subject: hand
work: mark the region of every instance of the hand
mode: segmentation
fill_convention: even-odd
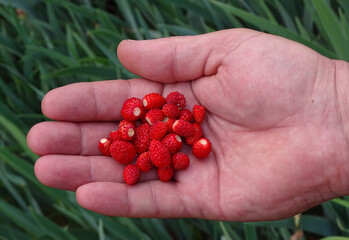
[[[43,114],[57,121],[40,123],[32,128],[28,135],[28,144],[33,151],[42,156],[35,165],[36,176],[44,184],[56,188],[76,191],[77,200],[81,206],[101,214],[131,217],[188,217],[238,221],[274,220],[291,216],[332,198],[348,193],[348,146],[343,132],[338,109],[336,70],[337,62],[326,58],[302,45],[283,38],[246,29],[233,29],[197,36],[179,37],[142,41],[123,41],[118,47],[118,56],[123,66],[145,79],[122,80],[88,83],[78,83],[53,90],[46,95],[42,103]],[[146,93],[159,92],[165,96],[172,91],[179,91],[185,95],[188,109],[199,103],[207,109],[206,119],[202,125],[205,136],[211,140],[213,149],[209,157],[203,160],[196,159],[190,152],[190,148],[184,148],[191,160],[190,168],[175,173],[174,182],[165,183],[157,180],[155,172],[145,173],[137,185],[131,186],[122,183],[122,166],[111,158],[102,156],[97,147],[98,140],[117,128],[116,121],[121,120],[120,111],[123,101],[132,96],[142,98]]]

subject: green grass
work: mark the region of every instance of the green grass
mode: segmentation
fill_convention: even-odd
[[[76,202],[74,193],[57,190],[43,186],[36,179],[33,172],[33,164],[38,157],[27,148],[25,136],[32,125],[46,119],[40,112],[41,98],[51,89],[75,82],[122,78],[127,79],[135,76],[122,67],[116,56],[116,45],[123,39],[149,39],[175,35],[194,35],[227,28],[246,27],[279,35],[300,42],[329,57],[349,61],[349,2],[345,0],[330,1],[320,0],[294,1],[280,0],[199,0],[195,1],[183,0],[166,1],[162,0],[105,0],[99,1],[85,0],[75,1],[53,0],[0,0],[0,197],[0,239],[161,239],[240,239],[289,239],[297,230],[303,231],[306,237],[317,239],[336,240],[349,239],[349,197],[327,202],[303,214],[299,223],[293,218],[271,222],[245,223],[211,221],[198,219],[143,219],[113,218],[100,215],[81,208]],[[18,9],[23,10],[24,14],[19,14]]]

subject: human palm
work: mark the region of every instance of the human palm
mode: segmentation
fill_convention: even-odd
[[[41,182],[49,186],[67,190],[77,190],[77,201],[85,208],[107,215],[135,217],[191,217],[240,221],[273,220],[291,216],[324,201],[342,194],[339,166],[345,160],[338,153],[343,145],[344,137],[340,131],[335,105],[335,87],[332,61],[299,44],[279,37],[244,29],[222,31],[194,37],[180,37],[147,41],[125,41],[119,46],[118,55],[124,66],[144,79],[109,81],[94,83],[78,83],[54,90],[44,98],[42,108],[45,115],[59,121],[39,123],[28,134],[28,144],[32,150],[42,156],[35,165],[35,173]],[[185,95],[188,109],[199,103],[207,109],[206,119],[202,125],[204,134],[212,143],[213,150],[207,159],[199,160],[192,155],[189,147],[182,147],[191,159],[191,166],[186,170],[176,172],[173,182],[166,183],[156,180],[155,172],[144,173],[139,184],[130,187],[122,182],[122,166],[111,158],[100,155],[97,146],[98,140],[116,128],[116,121],[121,120],[120,111],[123,101],[132,96],[141,98],[149,92],[161,92],[164,96],[173,91],[179,91]]]

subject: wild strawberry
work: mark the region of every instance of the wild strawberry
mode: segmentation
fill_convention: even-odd
[[[166,146],[172,156],[174,154],[180,150],[182,146],[182,141],[181,137],[174,133],[171,133],[167,135],[161,140],[161,143],[165,146]]]
[[[150,136],[151,140],[161,140],[166,134],[168,130],[167,124],[161,121],[157,121],[151,126],[150,131]]]
[[[142,123],[143,125],[143,123],[147,123],[146,118],[145,118],[148,111],[145,111],[145,112],[141,117],[139,120],[141,124]]]
[[[202,159],[208,156],[211,151],[212,147],[210,142],[209,140],[205,138],[201,138],[200,140],[196,141],[193,145],[192,149],[193,155],[197,158]]]
[[[113,131],[109,133],[108,139],[113,142],[114,141],[118,140],[122,140],[121,134],[119,130],[115,130],[117,131]]]
[[[174,174],[174,170],[172,166],[170,165],[160,168],[157,169],[158,176],[161,181],[166,182],[170,181],[172,178]]]
[[[136,128],[135,138],[133,141],[133,143],[135,147],[137,153],[140,154],[149,150],[150,140],[150,125],[147,123],[145,123]]]
[[[205,108],[202,106],[198,105],[194,105],[193,109],[193,113],[194,119],[196,123],[201,124],[203,122],[205,115]]]
[[[184,109],[180,112],[180,116],[179,119],[184,120],[190,122],[192,121],[193,117],[193,113],[188,109]]]
[[[121,112],[122,117],[126,120],[129,121],[134,121],[138,119],[143,115],[145,110],[142,101],[139,99],[134,97],[129,99],[127,99],[124,103]]]
[[[153,168],[153,165],[150,158],[150,152],[148,151],[149,152],[145,152],[138,156],[136,163],[138,167],[142,172],[146,172]]]
[[[150,155],[151,160],[154,165],[159,168],[167,166],[171,164],[171,157],[170,153],[166,147],[161,142],[157,140],[152,140],[154,141],[151,141],[149,149]]]
[[[111,141],[110,140],[106,138],[102,138],[99,142],[99,145],[98,146],[102,154],[106,156],[110,156],[110,153],[109,148],[111,144]]]
[[[189,137],[194,135],[195,134],[195,130],[192,124],[186,121],[182,120],[179,119],[178,121],[177,119],[173,125],[173,131],[180,136],[185,137]]]
[[[168,133],[172,133],[173,131],[173,124],[175,123],[176,119],[172,119],[167,117],[165,117],[163,121],[163,122],[167,124],[168,129]]]
[[[139,181],[140,175],[141,174],[139,168],[134,164],[129,164],[124,168],[123,175],[124,181],[129,185],[133,185],[137,183]]]
[[[164,119],[164,115],[161,109],[153,109],[149,110],[146,114],[145,118],[147,122],[151,125],[156,122],[158,121],[162,121]]]
[[[109,149],[112,156],[112,157],[120,163],[123,164],[129,164],[132,162],[136,155],[136,150],[133,144],[129,142],[121,140],[116,140],[111,144]]]
[[[145,108],[149,110],[150,109],[161,109],[162,107],[166,102],[165,98],[161,95],[157,93],[148,93],[143,99],[143,104]]]
[[[126,141],[131,141],[135,136],[135,124],[133,122],[125,121],[127,120],[122,120],[119,124],[119,129],[121,136],[122,139]]]
[[[180,115],[180,111],[177,105],[170,103],[168,103],[163,106],[162,110],[165,116],[167,116],[167,117],[175,119],[176,118]]]
[[[186,105],[186,100],[183,94],[182,94],[178,92],[171,92],[166,98],[166,102],[169,103],[171,103],[176,105],[180,108],[183,109]]]
[[[194,127],[195,133],[193,136],[187,137],[186,136],[185,140],[188,145],[192,145],[202,137],[203,133],[202,129],[200,125],[196,123],[193,123],[192,126]]]
[[[185,153],[179,152],[172,156],[172,165],[175,170],[182,170],[186,169],[189,165],[190,164],[190,160],[188,156]]]

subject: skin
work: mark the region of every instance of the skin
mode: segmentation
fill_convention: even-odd
[[[35,164],[35,173],[39,181],[48,186],[76,192],[76,199],[82,207],[105,215],[135,217],[153,217],[170,218],[185,217],[237,221],[261,221],[281,219],[292,216],[329,199],[348,194],[348,160],[347,117],[345,93],[349,71],[348,63],[329,59],[300,44],[280,37],[245,29],[220,31],[198,36],[178,37],[141,41],[122,41],[118,48],[118,57],[126,68],[144,79],[118,80],[88,83],[77,83],[52,90],[43,98],[42,111],[46,116],[56,121],[45,122],[35,125],[28,134],[28,144],[32,151],[41,156]],[[158,92],[165,96],[173,91],[178,91],[185,94],[189,110],[196,104],[202,104],[207,110],[205,120],[202,124],[204,135],[211,141],[213,149],[208,158],[200,160],[192,156],[190,147],[183,147],[183,151],[189,154],[192,163],[188,169],[176,172],[173,182],[166,183],[156,180],[155,170],[142,175],[141,182],[134,186],[124,184],[122,178],[123,167],[112,159],[100,155],[97,142],[117,127],[115,121],[121,120],[120,109],[126,99],[134,96],[141,98],[147,93]]]

